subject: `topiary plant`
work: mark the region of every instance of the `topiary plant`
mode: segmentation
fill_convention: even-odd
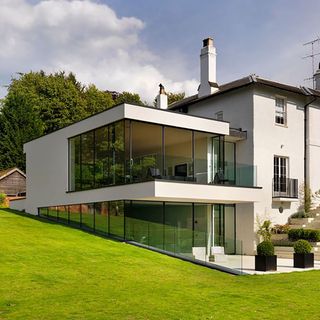
[[[257,247],[257,255],[262,256],[273,256],[274,254],[274,248],[273,244],[269,241],[262,241]]]
[[[294,243],[294,252],[300,254],[306,254],[311,252],[312,248],[311,244],[308,241],[300,239]]]

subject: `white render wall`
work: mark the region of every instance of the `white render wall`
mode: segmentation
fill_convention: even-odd
[[[307,150],[308,156],[308,169],[307,167],[308,175],[308,183],[310,187],[313,192],[320,190],[320,99],[319,99],[308,107],[308,116],[307,114],[309,125],[307,135],[308,146]]]
[[[194,105],[189,106],[189,113],[207,117],[215,117],[216,112],[223,111],[224,120],[229,121],[231,128],[240,128],[247,131],[247,140],[236,142],[236,156],[237,162],[257,166],[257,186],[263,187],[263,200],[252,204],[236,204],[237,220],[237,238],[243,241],[244,252],[251,253],[255,249],[256,239],[254,232],[257,227],[256,219],[258,215],[262,220],[271,219],[274,224],[281,224],[286,223],[289,216],[298,211],[299,201],[277,202],[272,200],[273,159],[275,155],[289,157],[289,178],[298,179],[299,186],[304,184],[304,116],[303,107],[308,101],[306,97],[279,89],[256,85],[253,90],[253,86],[240,88],[200,102]],[[310,186],[313,192],[320,189],[320,132],[319,128],[320,118],[320,101],[315,101],[309,108],[308,145],[308,176]],[[287,102],[287,127],[275,125],[275,96],[285,97]],[[283,207],[283,213],[279,213],[279,207]]]
[[[257,167],[259,172],[257,182],[259,186],[263,187],[264,193],[264,202],[254,205],[255,214],[260,216],[263,219],[269,219],[275,224],[283,224],[287,222],[289,216],[298,210],[299,202],[277,202],[272,200],[272,194],[273,164],[274,156],[281,156],[289,158],[289,178],[297,179],[300,186],[304,181],[304,115],[303,108],[305,101],[301,96],[278,90],[265,88],[256,89],[254,93],[254,162]],[[286,126],[279,125],[275,123],[275,100],[276,96],[285,97],[287,106],[287,122]],[[278,212],[280,207],[284,208],[283,213]]]

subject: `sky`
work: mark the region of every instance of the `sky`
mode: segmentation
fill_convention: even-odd
[[[311,47],[303,44],[320,36],[320,0],[270,0],[266,1],[246,0],[201,0],[197,1],[187,0],[83,0],[0,0],[0,31],[1,37],[0,60],[0,98],[6,94],[6,87],[12,78],[18,77],[18,73],[43,70],[47,72],[66,71],[76,73],[77,79],[86,84],[95,84],[99,89],[106,90],[127,91],[139,93],[143,100],[151,103],[158,92],[158,86],[161,82],[168,92],[186,92],[187,96],[196,93],[200,77],[199,56],[203,38],[213,37],[217,51],[217,82],[221,84],[252,74],[265,78],[294,85],[312,86],[311,82],[303,81],[312,75],[311,59],[301,59],[310,53]],[[314,45],[315,52],[320,52],[320,42]],[[316,66],[320,60],[320,55],[315,57]]]

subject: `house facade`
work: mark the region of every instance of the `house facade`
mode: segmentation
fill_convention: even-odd
[[[271,81],[252,75],[221,86],[217,89],[213,87],[204,94],[200,92],[196,95],[172,105],[171,110],[179,111],[184,113],[213,118],[227,120],[232,128],[247,132],[247,139],[236,142],[235,150],[238,163],[244,162],[257,168],[257,184],[263,188],[263,201],[251,204],[252,222],[259,216],[261,220],[269,219],[275,224],[282,224],[286,223],[290,215],[300,210],[301,200],[305,183],[314,192],[320,189],[320,171],[318,167],[320,152],[320,132],[317,125],[320,119],[320,66],[315,76],[316,90],[308,88],[291,86]],[[209,67],[205,64],[201,64],[201,70]],[[210,59],[215,59],[215,55],[211,55]],[[254,224],[252,230],[257,229]],[[216,79],[211,79],[214,84]]]
[[[162,86],[157,100],[157,108],[122,104],[25,144],[27,175],[27,198],[21,202],[14,202],[13,207],[24,208],[26,212],[65,223],[101,234],[107,235],[192,259],[209,262],[220,256],[254,253],[256,242],[256,217],[269,218],[275,223],[285,223],[288,217],[298,210],[299,187],[306,180],[314,191],[319,189],[317,163],[320,145],[316,124],[319,119],[319,91],[293,87],[251,76],[220,86],[216,82],[215,60],[216,54],[211,38],[204,40],[201,56],[201,81],[198,94],[187,98],[168,107],[166,95]]]

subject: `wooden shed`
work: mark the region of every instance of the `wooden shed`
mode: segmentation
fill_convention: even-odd
[[[0,193],[4,193],[9,196],[13,196],[24,195],[26,191],[26,176],[24,172],[17,168],[11,168],[4,170],[0,171]]]

